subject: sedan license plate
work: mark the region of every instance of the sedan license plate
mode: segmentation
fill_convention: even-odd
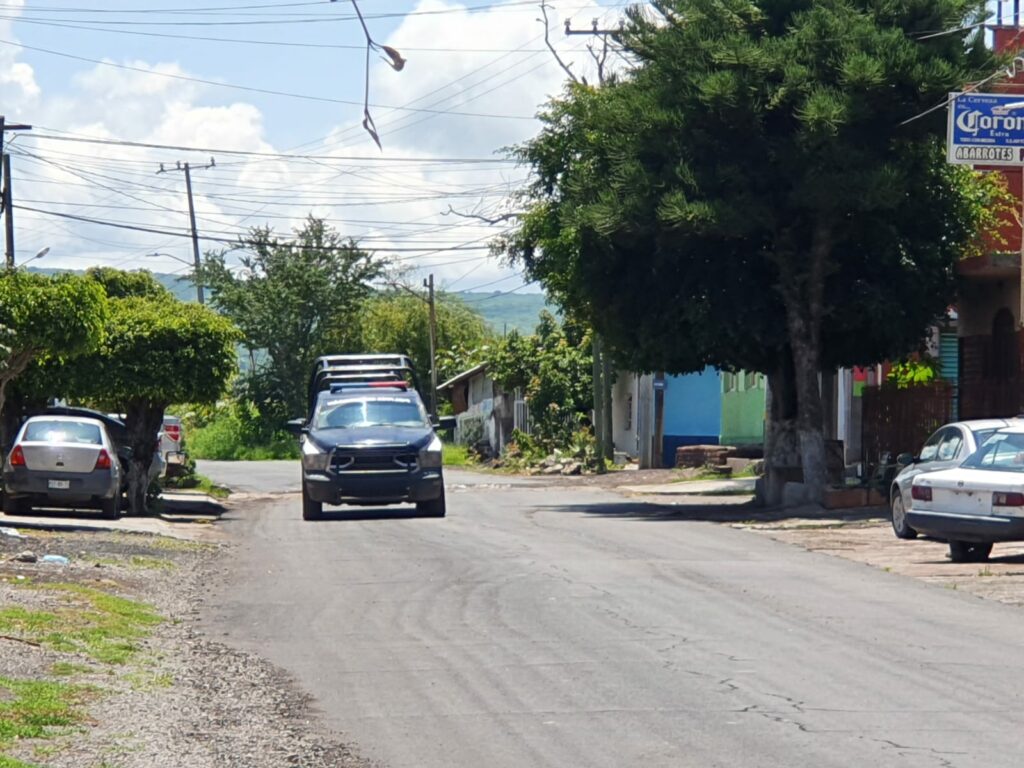
[[[66,480],[56,480],[52,479],[48,481],[48,488],[51,489],[65,490],[70,488],[70,481]]]

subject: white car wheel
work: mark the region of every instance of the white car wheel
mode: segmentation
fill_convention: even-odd
[[[893,530],[897,538],[909,540],[917,537],[917,531],[907,524],[906,512],[903,500],[902,494],[898,488],[893,490],[891,501],[891,520]]]

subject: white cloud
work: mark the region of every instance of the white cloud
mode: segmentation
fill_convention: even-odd
[[[433,157],[491,157],[501,147],[530,137],[539,127],[532,121],[373,108],[387,159],[410,159],[408,163],[371,162],[383,157],[355,119],[338,126],[325,141],[306,150],[339,159],[300,161],[218,154],[215,168],[192,174],[200,233],[221,237],[264,222],[285,234],[310,213],[331,219],[338,230],[422,273],[433,272],[439,284],[464,289],[496,282],[515,274],[481,249],[502,228],[441,213],[450,205],[462,211],[496,212],[523,171],[501,164],[485,167],[413,163]],[[529,116],[564,84],[564,74],[545,47],[535,8],[523,13],[491,11],[408,16],[386,41],[409,59],[402,73],[372,59],[371,102],[431,110]],[[139,72],[98,65],[77,72],[59,95],[40,95],[31,67],[0,48],[0,98],[34,105],[31,117],[39,124],[78,134],[176,146],[212,147],[267,154],[282,151],[267,137],[264,116],[254,104],[224,98],[221,89],[176,78],[147,75],[147,71],[212,79],[210,72],[195,73],[172,61],[125,61]],[[155,175],[159,162],[191,161],[197,167],[209,159],[200,153],[72,143],[28,142],[24,145],[57,165],[18,158],[15,175],[18,198],[42,200],[37,207],[137,226],[184,233],[187,227],[184,181],[179,174]],[[46,264],[79,268],[94,263],[184,269],[176,260],[147,261],[142,254],[159,251],[190,259],[189,239],[107,227],[20,211],[17,219],[20,256],[50,245]],[[561,37],[562,20],[551,12],[552,38],[579,72],[585,71],[589,60]],[[465,7],[439,0],[422,0],[417,11],[445,10]],[[484,289],[510,290],[521,283],[511,278]],[[452,48],[453,52],[416,52],[417,47]],[[468,48],[500,49],[509,53],[459,51]],[[459,243],[482,250],[448,250]],[[600,9],[581,12],[588,22]]]

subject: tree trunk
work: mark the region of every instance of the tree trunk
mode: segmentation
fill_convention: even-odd
[[[823,313],[825,274],[832,245],[833,233],[830,222],[820,218],[814,225],[806,261],[792,257],[781,271],[783,300],[786,312],[789,345],[792,353],[794,381],[797,403],[797,420],[796,427],[799,440],[806,501],[819,502],[823,499],[827,480],[827,471],[823,427],[823,416],[819,376],[821,369],[821,337]]]
[[[147,496],[149,485],[149,473],[154,455],[158,448],[158,435],[163,422],[165,404],[141,400],[127,403],[125,421],[132,454],[128,463],[128,510],[130,515],[143,515],[148,511]]]
[[[807,501],[819,502],[823,499],[827,480],[827,472],[823,426],[823,415],[819,379],[820,364],[817,350],[800,338],[792,338],[796,393],[798,405],[797,432],[799,439],[803,477]]]
[[[791,354],[787,348],[775,370],[768,372],[767,417],[765,428],[765,480],[758,500],[765,506],[779,506],[782,502],[785,482],[801,479],[801,455],[797,424],[797,398]]]

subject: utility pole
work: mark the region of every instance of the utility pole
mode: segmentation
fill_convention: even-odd
[[[201,263],[191,181],[190,168],[188,161],[183,164],[179,161],[174,169],[166,169],[162,162],[157,173],[161,174],[169,171],[183,171],[185,176],[189,214],[191,235],[193,247],[194,265],[195,272],[194,279],[196,281],[197,297],[199,304],[204,304],[204,291],[200,281],[199,275],[201,268]],[[200,170],[207,169],[215,167],[215,160],[211,157],[209,165],[201,166]]]
[[[436,348],[437,340],[434,279],[432,272],[424,282],[424,286],[428,289],[429,327],[431,369],[430,373],[431,379],[431,419],[437,421],[437,391]]]
[[[437,382],[436,359],[437,336],[435,290],[434,285],[434,275],[430,274],[427,278],[423,280],[423,286],[428,290],[425,296],[404,284],[396,282],[388,282],[391,286],[405,291],[411,295],[427,303],[429,316],[429,338],[430,372],[431,387],[430,392],[430,413],[432,420],[437,420]]]
[[[3,186],[0,192],[0,210],[4,212],[5,224],[5,260],[7,269],[14,269],[15,263],[14,229],[10,157],[5,150],[4,144],[5,132],[10,131],[30,130],[32,126],[23,124],[7,124],[4,116],[0,115],[0,168]]]

